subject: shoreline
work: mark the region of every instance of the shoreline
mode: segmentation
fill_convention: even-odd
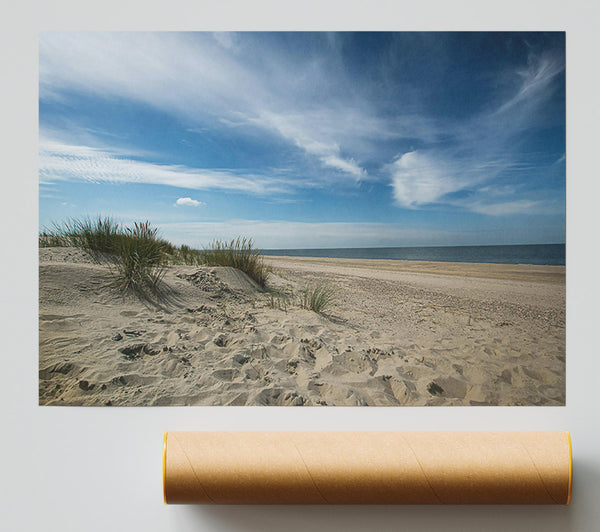
[[[536,282],[543,282],[564,283],[566,275],[566,266],[562,265],[508,264],[498,263],[485,263],[407,260],[391,259],[362,259],[315,257],[263,255],[265,262],[273,266],[290,267],[290,263],[294,263],[298,266],[306,265],[349,268],[397,272],[484,278],[491,279],[524,280]]]

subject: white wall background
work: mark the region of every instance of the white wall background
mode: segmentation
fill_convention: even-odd
[[[100,2],[26,0],[2,7],[0,42],[1,137],[0,252],[0,319],[0,410],[2,417],[0,476],[0,529],[10,531],[110,531],[114,530],[173,531],[247,531],[362,530],[475,531],[594,531],[600,529],[600,349],[597,337],[600,326],[598,275],[598,181],[599,65],[598,10],[592,2],[512,0],[489,2],[471,0],[403,2],[397,1],[306,1],[302,2],[222,0],[218,2],[105,0]],[[567,30],[568,143],[567,150],[567,407],[313,408],[242,407],[154,408],[39,408],[37,397],[37,31],[70,29],[227,30],[337,29],[342,30]],[[573,502],[570,507],[424,507],[288,507],[204,507],[162,506],[161,463],[162,433],[167,430],[571,430],[574,448]]]

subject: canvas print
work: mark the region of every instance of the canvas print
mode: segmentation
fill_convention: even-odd
[[[44,405],[135,406],[182,405],[385,406],[565,405],[565,34],[561,32],[337,32],[46,32],[39,35],[39,404]]]

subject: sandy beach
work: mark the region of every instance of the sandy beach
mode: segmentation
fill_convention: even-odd
[[[545,266],[280,257],[264,258],[273,269],[266,292],[238,270],[221,267],[170,266],[164,278],[161,298],[144,300],[120,294],[113,286],[109,268],[94,263],[84,252],[75,248],[44,248],[40,250],[39,401],[42,405],[152,406],[157,405],[328,405],[332,406],[465,405],[565,405],[565,267]],[[323,315],[299,307],[297,295],[304,286],[317,281],[331,284],[337,297]]]

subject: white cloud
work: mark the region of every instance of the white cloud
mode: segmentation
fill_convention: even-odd
[[[45,32],[40,35],[40,95],[42,99],[61,91],[74,89],[99,94],[124,97],[144,102],[165,110],[196,115],[208,112],[215,105],[219,110],[226,106],[232,95],[237,92],[236,99],[252,99],[248,93],[238,89],[242,85],[251,93],[261,93],[260,87],[254,86],[252,77],[244,66],[235,61],[209,34],[191,34],[163,32]]]
[[[508,171],[511,167],[510,162],[492,161],[475,165],[450,158],[446,160],[434,152],[423,153],[415,151],[404,154],[394,162],[388,169],[391,175],[394,196],[399,205],[413,209],[425,205],[438,203],[455,206],[475,213],[493,216],[500,216],[516,214],[555,214],[564,212],[564,206],[560,200],[535,197],[535,192],[527,191],[525,185],[501,185],[494,182],[493,178],[501,171]],[[458,192],[465,192],[465,197],[458,199],[452,194]]]
[[[44,184],[67,180],[84,180],[95,183],[134,183],[157,184],[190,189],[215,189],[239,191],[255,194],[287,193],[289,189],[282,180],[261,175],[239,174],[231,170],[218,170],[188,167],[183,165],[163,165],[134,159],[116,153],[111,149],[67,144],[50,140],[41,140],[39,152],[39,170],[40,182]]]
[[[184,206],[188,206],[197,207],[202,205],[206,205],[205,203],[197,200],[195,200],[189,197],[184,197],[182,198],[178,198],[175,204],[175,205]]]
[[[452,163],[441,161],[431,154],[414,151],[404,154],[390,165],[394,197],[399,204],[404,207],[415,208],[419,206],[438,202],[447,194],[460,190],[468,184],[466,180],[457,176]]]

